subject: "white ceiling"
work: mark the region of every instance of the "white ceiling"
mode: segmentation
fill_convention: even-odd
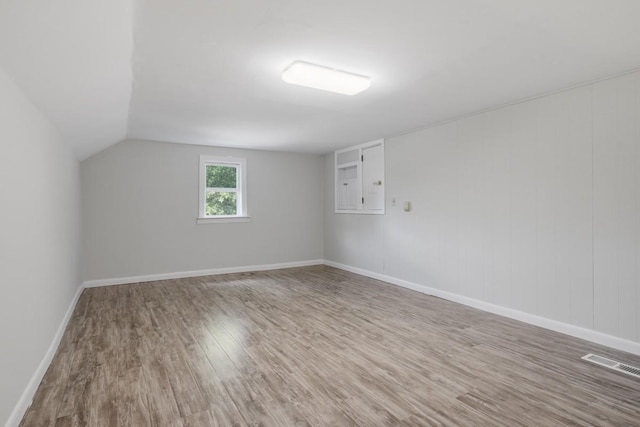
[[[72,142],[82,159],[125,137],[188,143],[322,153],[340,147],[392,135],[514,101],[640,67],[640,0],[269,0],[136,0],[135,11],[127,0],[0,0],[0,64]],[[371,89],[351,97],[285,84],[281,79],[282,70],[298,59],[371,76]]]
[[[74,147],[80,158],[84,158],[126,138],[126,133],[132,82],[131,57],[133,44],[132,25],[132,6],[129,0],[0,0],[0,65],[17,83],[31,100],[59,129],[67,141]]]

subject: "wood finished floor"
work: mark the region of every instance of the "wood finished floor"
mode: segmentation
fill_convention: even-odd
[[[264,272],[235,274],[86,289],[82,295],[56,355],[21,426],[295,426],[390,425],[394,426],[449,425],[481,426],[640,425],[640,380],[579,360],[585,353],[594,352],[640,366],[640,358],[607,348],[325,266],[320,266]]]

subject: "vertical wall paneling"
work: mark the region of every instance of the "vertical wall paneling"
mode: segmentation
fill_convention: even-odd
[[[353,224],[329,218],[325,235],[325,258],[379,273],[376,250],[384,251],[384,273],[389,276],[629,340],[640,341],[640,73],[635,73],[528,101],[387,140],[387,213],[384,217],[384,235],[379,234],[378,224],[365,224],[364,217]],[[347,235],[367,242],[358,253],[356,243],[341,244],[330,237]],[[412,213],[401,211],[405,199],[413,201]],[[389,204],[395,196],[397,205]]]
[[[414,212],[420,202],[411,196],[409,190],[412,186],[408,185],[412,177],[416,175],[416,171],[425,159],[421,156],[415,155],[415,146],[399,141],[395,150],[385,154],[386,169],[394,171],[395,177],[393,181],[387,183],[388,209],[384,223],[383,231],[384,247],[379,249],[384,250],[383,272],[388,275],[405,277],[408,281],[417,263],[428,262],[428,254],[422,251],[418,255],[414,249],[415,240],[409,238],[415,229]],[[407,212],[403,211],[403,204],[408,201],[412,203],[413,211]],[[396,206],[392,206],[391,201],[394,197],[396,201]]]
[[[511,217],[509,222],[511,242],[511,273],[512,307],[518,310],[536,314],[536,280],[537,248],[536,197],[537,167],[536,163],[537,151],[537,111],[535,103],[526,103],[514,106],[511,125],[511,175],[505,178],[511,180],[510,209]]]
[[[617,257],[618,249],[614,238],[617,234],[618,227],[616,214],[618,201],[617,174],[617,156],[618,134],[616,126],[616,94],[617,80],[609,80],[593,85],[593,113],[594,177],[593,181],[594,203],[593,215],[594,249],[594,328],[598,331],[615,335],[618,331],[618,286]]]
[[[635,99],[635,111],[634,115],[636,148],[634,156],[636,160],[636,197],[636,212],[637,212],[635,225],[636,227],[636,285],[636,341],[640,341],[640,171],[637,170],[640,168],[640,77],[639,77],[634,87]]]
[[[635,153],[638,143],[635,133],[635,102],[637,78],[634,74],[620,79],[616,92],[616,107],[617,127],[619,134],[617,153],[617,187],[619,188],[617,218],[618,225],[617,236],[613,237],[618,243],[619,312],[618,325],[618,333],[622,338],[636,339],[636,313],[638,309],[636,297],[638,279],[636,269],[636,253],[637,245],[636,220],[638,216],[636,194],[637,183],[636,176],[637,165]]]
[[[566,118],[568,125],[568,132],[565,140],[568,156],[565,170],[567,185],[565,204],[566,208],[565,227],[569,244],[566,265],[568,277],[562,279],[559,284],[565,299],[560,311],[559,320],[587,328],[593,329],[593,240],[592,226],[593,222],[593,197],[592,186],[593,182],[592,163],[593,159],[592,122],[592,87],[583,87],[567,93]],[[560,264],[565,263],[561,257]]]
[[[445,209],[442,213],[444,222],[442,229],[443,233],[442,238],[446,256],[446,268],[447,280],[450,284],[449,288],[452,292],[461,293],[461,273],[458,267],[458,259],[460,252],[460,241],[453,237],[457,235],[459,231],[459,223],[462,215],[461,210],[461,200],[459,190],[459,173],[461,166],[456,160],[458,151],[458,127],[457,123],[445,125],[444,139],[442,141],[445,156],[443,160],[444,166],[443,170],[444,176],[443,180],[449,183],[453,186],[450,191],[447,187],[443,191],[447,193],[444,197],[446,202]]]
[[[417,175],[405,177],[403,184],[413,195],[415,217],[413,234],[421,237],[415,239],[415,251],[420,260],[416,265],[415,274],[418,280],[425,280],[429,284],[435,284],[450,292],[459,293],[458,240],[450,237],[457,234],[459,213],[458,204],[459,169],[455,161],[457,154],[458,127],[455,123],[425,130],[420,139],[408,135],[405,143],[410,147],[419,161]],[[415,176],[419,177],[420,183],[415,183]],[[429,254],[423,259],[421,253]]]
[[[459,248],[460,294],[477,299],[483,299],[483,286],[484,274],[482,261],[484,248],[485,232],[484,224],[486,220],[484,210],[485,176],[484,171],[486,163],[483,141],[483,115],[477,115],[461,121],[459,126],[458,157],[460,163],[459,178],[460,211],[459,222]]]
[[[485,247],[485,289],[484,296],[487,301],[504,306],[511,306],[510,271],[510,261],[511,257],[509,227],[504,226],[510,222],[510,180],[503,177],[510,175],[510,161],[511,151],[510,140],[511,110],[498,110],[484,114],[485,124],[484,128],[485,134],[484,142],[486,155],[488,160],[486,172],[487,182],[487,190],[485,196],[487,211],[487,241]]]
[[[558,304],[558,252],[560,248],[559,233],[560,226],[558,216],[560,197],[563,184],[559,178],[559,156],[560,152],[559,135],[562,119],[562,105],[556,97],[544,98],[536,101],[537,111],[537,126],[538,130],[537,149],[535,160],[537,169],[536,192],[536,314],[548,318],[557,319],[559,309]]]
[[[443,271],[444,265],[443,260],[444,249],[441,245],[441,236],[439,232],[440,218],[440,213],[443,208],[443,202],[440,198],[437,189],[441,174],[438,165],[438,156],[433,155],[434,151],[439,153],[443,145],[441,138],[425,137],[425,144],[420,144],[410,141],[404,141],[406,155],[411,156],[411,149],[416,160],[415,167],[424,172],[414,171],[413,177],[419,175],[421,180],[420,185],[416,185],[411,200],[413,204],[412,227],[409,231],[425,237],[421,239],[413,239],[414,264],[410,273],[412,278],[407,280],[417,281],[423,278],[429,283],[441,283],[446,286]],[[397,204],[396,207],[390,207],[392,214],[397,212],[404,213],[401,204]],[[407,182],[411,182],[413,176],[405,176],[404,187],[411,188]],[[385,230],[389,229],[391,221],[386,221]],[[419,218],[415,212],[425,213]],[[406,194],[405,199],[410,198]]]
[[[594,279],[594,320],[596,330],[630,339],[638,340],[638,242],[638,167],[638,147],[640,143],[637,131],[638,73],[599,83],[594,86]]]

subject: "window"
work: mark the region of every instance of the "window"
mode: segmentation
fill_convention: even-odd
[[[384,214],[384,203],[385,199],[384,186],[384,140],[378,140],[341,150],[335,152],[335,213]]]
[[[242,158],[222,157],[214,157],[201,155],[200,164],[199,223],[216,222],[243,222],[248,221],[246,194],[246,160]]]

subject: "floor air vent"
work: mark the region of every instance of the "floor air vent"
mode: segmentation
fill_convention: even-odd
[[[581,358],[593,363],[618,371],[631,375],[637,378],[640,378],[640,368],[635,367],[621,363],[617,361],[613,360],[600,356],[592,354],[587,354]]]

